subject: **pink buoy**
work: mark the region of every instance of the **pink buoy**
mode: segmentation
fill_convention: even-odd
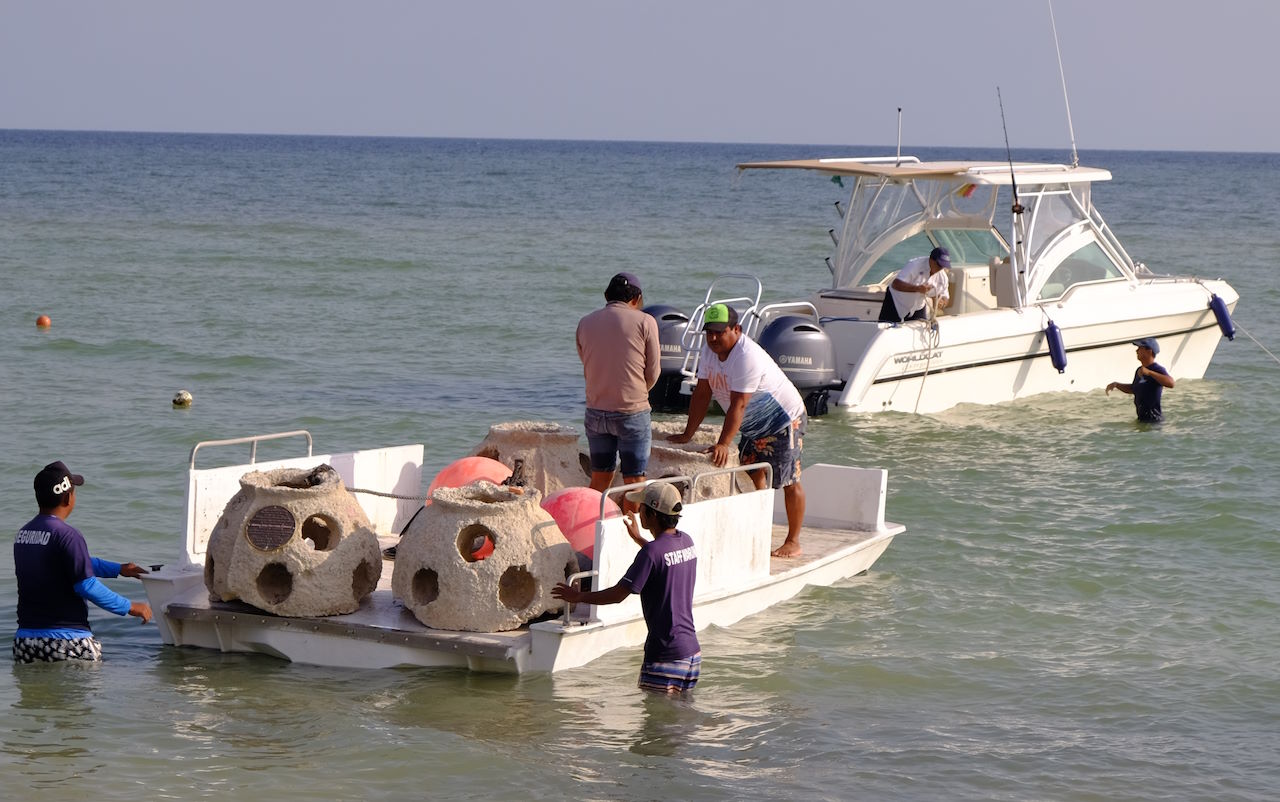
[[[547,495],[540,505],[550,515],[575,551],[583,553],[590,559],[594,559],[595,529],[600,514],[601,493],[589,487],[567,487]],[[605,518],[621,516],[621,508],[610,498],[605,503]]]
[[[458,459],[448,465],[439,472],[432,481],[426,494],[428,504],[434,490],[445,487],[452,488],[462,487],[468,484],[482,480],[500,484],[512,475],[512,470],[500,461],[488,457],[472,456]]]

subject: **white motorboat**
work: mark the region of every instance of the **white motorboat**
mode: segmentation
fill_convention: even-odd
[[[335,454],[313,454],[310,434],[300,431],[197,444],[191,453],[187,487],[187,522],[177,564],[158,566],[142,579],[165,644],[233,652],[260,653],[306,664],[361,668],[409,666],[457,667],[494,672],[552,672],[581,666],[613,650],[642,645],[647,634],[637,595],[613,606],[580,605],[553,620],[538,620],[511,631],[484,633],[439,630],[423,625],[392,593],[393,562],[385,561],[379,585],[352,614],[305,618],[277,616],[238,602],[211,601],[205,582],[206,551],[212,532],[246,472],[331,465],[354,493],[381,541],[390,546],[422,505],[422,444]],[[828,585],[866,571],[905,527],[884,520],[887,473],[883,470],[816,464],[804,470],[807,502],[802,558],[782,560],[769,555],[785,536],[785,512],[778,490],[751,491],[704,499],[699,484],[740,468],[712,470],[703,475],[665,480],[682,483],[687,500],[680,527],[694,538],[699,555],[694,614],[696,627],[727,626],[794,596],[808,585]],[[614,585],[630,564],[636,551],[619,516],[597,523],[593,568],[597,588]],[[204,448],[250,446],[249,463],[197,468],[197,452]],[[255,459],[259,443],[282,438],[306,439],[306,455],[265,461]]]
[[[924,163],[913,157],[876,157],[744,163],[738,170],[807,170],[854,182],[839,228],[829,232],[836,243],[834,259],[827,259],[831,285],[796,300],[764,304],[760,282],[752,276],[722,276],[711,285],[702,304],[688,317],[669,307],[656,310],[664,345],[664,381],[654,402],[671,409],[672,383],[683,380],[686,393],[696,368],[702,310],[711,303],[727,302],[739,309],[745,332],[761,342],[807,397],[811,413],[822,412],[827,399],[848,412],[937,412],[963,403],[992,404],[1048,392],[1096,390],[1131,371],[1135,364],[1132,340],[1157,337],[1161,347],[1159,360],[1178,380],[1202,378],[1222,336],[1235,336],[1230,316],[1239,296],[1225,280],[1158,275],[1133,260],[1092,203],[1091,184],[1112,178],[1105,169],[1059,164],[951,161]],[[926,255],[938,245],[950,252],[950,305],[930,319],[899,324],[878,322],[880,306],[895,274],[910,258]],[[1008,237],[996,223],[1000,209],[1012,209]],[[729,292],[725,285],[740,280],[749,284],[746,291]]]

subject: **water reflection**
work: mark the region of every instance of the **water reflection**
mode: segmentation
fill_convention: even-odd
[[[7,759],[20,765],[25,782],[32,788],[52,786],[95,769],[93,728],[96,716],[95,707],[102,692],[102,664],[73,661],[56,663],[14,664],[10,668],[17,695],[8,714],[1,747]]]

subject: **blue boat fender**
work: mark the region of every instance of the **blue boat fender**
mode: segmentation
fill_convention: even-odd
[[[1064,373],[1067,362],[1065,347],[1060,329],[1051,319],[1044,331],[1053,367],[1060,373]]]
[[[1218,295],[1214,294],[1210,298],[1209,306],[1212,310],[1222,333],[1228,340],[1233,340],[1236,332],[1236,328],[1231,318],[1225,302]]]

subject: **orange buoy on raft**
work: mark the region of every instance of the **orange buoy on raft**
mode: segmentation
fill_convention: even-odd
[[[576,552],[582,553],[589,559],[594,559],[595,532],[596,524],[600,518],[601,492],[588,487],[567,487],[547,495],[541,503],[542,508],[552,516],[562,533]],[[623,512],[611,498],[605,501],[605,518],[620,516]]]
[[[37,327],[42,329],[51,327],[51,318],[47,315],[42,314],[37,317],[36,323]]]
[[[430,503],[430,498],[434,490],[441,488],[457,488],[480,480],[500,484],[512,475],[512,470],[500,461],[485,457],[474,456],[457,459],[441,470],[432,481],[426,493],[426,503]]]

